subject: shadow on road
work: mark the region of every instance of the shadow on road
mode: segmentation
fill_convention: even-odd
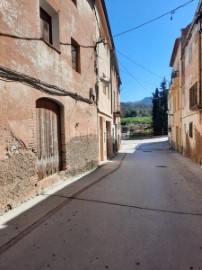
[[[92,173],[83,177],[79,180],[71,184],[52,194],[47,192],[38,196],[43,198],[42,200],[32,205],[33,198],[27,203],[31,206],[27,210],[26,208],[22,211],[18,211],[19,208],[14,209],[0,217],[0,255],[24,237],[41,224],[48,218],[58,211],[67,204],[71,202],[74,198],[77,195],[93,185],[100,181],[120,168],[126,154],[133,154],[136,150],[149,151],[157,150],[158,151],[165,150],[169,150],[170,146],[166,138],[161,138],[159,143],[159,138],[155,139],[137,140],[123,141],[122,147],[122,151],[110,162],[97,169]]]

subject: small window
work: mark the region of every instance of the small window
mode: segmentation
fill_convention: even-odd
[[[51,44],[53,44],[52,41],[52,19],[46,11],[41,8],[40,7],[40,11],[41,27],[41,34],[43,39],[47,42]]]
[[[182,75],[186,74],[185,73],[185,60],[183,58],[181,64],[182,62]]]
[[[103,92],[106,96],[107,90],[107,86],[104,85],[103,88]]]
[[[107,96],[109,100],[110,98],[110,91],[108,86],[107,88]]]
[[[189,137],[193,138],[193,123],[191,123],[193,122],[189,123]]]
[[[192,60],[192,45],[190,45],[189,50],[189,64]]]
[[[116,109],[116,94],[114,90],[114,113]]]
[[[173,107],[175,113],[176,111],[176,97],[174,97],[174,105],[173,103],[174,107],[173,105],[174,109]]]
[[[110,97],[109,87],[107,85],[103,85],[103,92],[109,99]]]
[[[74,71],[80,72],[80,48],[78,44],[73,40],[72,39],[71,47],[72,63],[72,68],[76,70]]]

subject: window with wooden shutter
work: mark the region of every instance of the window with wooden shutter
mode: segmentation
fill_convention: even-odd
[[[78,44],[73,40],[72,39],[71,48],[72,63],[72,67],[75,71],[80,72],[80,48]]]
[[[43,39],[47,42],[51,44],[53,44],[52,41],[52,19],[46,11],[41,8],[40,7],[40,11],[41,27],[41,35]]]
[[[189,137],[193,138],[193,123],[191,121],[189,124]]]

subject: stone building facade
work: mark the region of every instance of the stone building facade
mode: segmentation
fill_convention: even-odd
[[[179,40],[179,45],[175,54],[175,46],[171,60],[174,70],[172,71],[177,73],[177,75],[172,82],[170,89],[169,97],[171,102],[170,107],[172,108],[170,112],[171,128],[172,144],[174,148],[180,151],[185,155],[200,164],[202,164],[202,87],[201,83],[202,79],[202,65],[201,28],[202,24],[200,24],[202,19],[201,15],[202,9],[202,3],[200,0],[193,20],[191,24],[181,31],[181,36]],[[177,113],[174,109],[177,108]],[[176,95],[177,99],[175,100]]]
[[[176,39],[170,63],[170,65],[172,68],[171,80],[171,84],[169,94],[169,115],[168,113],[169,119],[169,129],[168,127],[170,138],[170,142],[172,147],[180,151],[181,149],[181,97],[181,83],[179,75],[181,74],[181,42],[181,38],[177,38],[179,39]]]
[[[103,97],[98,93],[99,75],[97,69],[98,59],[105,56],[104,49],[106,45],[100,40],[97,31],[97,16],[107,18],[106,8],[104,2],[100,0],[64,0],[60,1],[52,0],[16,1],[1,0],[0,5],[0,90],[0,136],[1,140],[0,149],[0,212],[9,209],[33,196],[62,179],[66,179],[70,175],[74,175],[96,167],[100,161],[99,154],[99,134],[98,113],[99,109],[98,102],[103,103]],[[105,64],[105,72],[111,84],[111,61]],[[109,148],[113,150],[112,129],[111,124],[109,134]],[[103,24],[103,32],[109,32],[109,24]],[[102,110],[106,115],[109,111],[106,103]],[[116,48],[109,46],[109,53]],[[111,34],[108,40],[112,40]],[[98,50],[102,45],[103,49]]]
[[[120,85],[121,83],[117,59],[115,51],[115,48],[107,15],[106,8],[103,1],[97,1],[96,4],[96,34],[96,38],[99,42],[96,49],[97,57],[96,65],[97,79],[97,93],[98,123],[99,135],[98,133],[99,141],[99,162],[101,163],[112,157],[115,152],[120,148]]]

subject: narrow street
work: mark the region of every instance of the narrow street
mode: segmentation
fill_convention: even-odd
[[[163,138],[146,140],[123,142],[116,169],[113,166],[113,160],[84,178],[92,178],[97,172],[106,170],[106,177],[101,177],[87,186],[83,187],[80,179],[80,191],[71,196],[69,194],[70,186],[59,191],[53,196],[49,196],[54,200],[62,200],[57,202],[59,207],[40,221],[35,223],[19,235],[13,243],[6,245],[0,256],[0,270],[37,270],[41,269],[68,270],[94,270],[98,269],[129,270],[139,269],[150,270],[177,270],[202,269],[202,180],[201,167],[192,163],[171,149],[167,141]],[[9,226],[19,226],[23,219],[22,215],[0,231],[0,235],[9,230]]]

